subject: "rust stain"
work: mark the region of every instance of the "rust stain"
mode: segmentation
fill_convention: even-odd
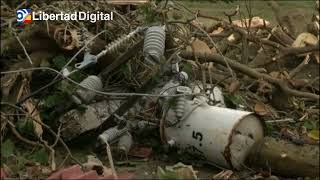
[[[232,128],[231,133],[229,135],[228,140],[228,144],[227,144],[223,153],[223,155],[225,159],[231,168],[233,169],[234,167],[231,160],[232,158],[231,151],[230,147],[232,143],[232,138],[235,133],[235,130],[243,119],[248,116],[253,114],[252,113],[248,114],[247,114],[243,116],[239,119],[237,123],[236,122]]]

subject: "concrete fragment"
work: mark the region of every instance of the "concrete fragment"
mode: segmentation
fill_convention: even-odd
[[[82,112],[76,109],[74,109],[68,112],[62,116],[59,120],[62,124],[63,130],[61,131],[61,135],[63,139],[67,141],[71,140],[76,137],[85,132],[96,128],[100,126],[113,112],[115,112],[120,105],[120,101],[112,101],[108,102],[106,101],[103,101],[96,103],[86,106],[86,111]]]

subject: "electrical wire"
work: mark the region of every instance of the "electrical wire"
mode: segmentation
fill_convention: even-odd
[[[60,72],[52,68],[48,67],[37,67],[33,68],[29,68],[25,69],[8,71],[0,72],[0,74],[6,74],[24,72],[28,71],[43,70],[48,70],[56,73],[64,78],[70,82],[87,90],[89,90],[101,95],[114,96],[138,96],[155,97],[175,97],[186,96],[190,96],[201,95],[202,93],[181,94],[167,95],[142,93],[121,93],[107,92],[97,91],[97,90],[86,87],[68,77],[66,77]]]
[[[100,35],[106,32],[106,30],[104,30],[97,34],[86,42],[84,46],[78,50],[78,51],[65,65],[61,68],[63,69],[68,66],[71,62],[73,62],[76,57],[87,47],[90,43]]]
[[[54,77],[52,81],[48,84],[42,87],[34,92],[33,92],[26,97],[19,101],[17,104],[21,104],[22,103],[26,100],[38,93],[51,86],[59,82],[60,82],[61,79],[58,79],[59,75],[62,75],[59,73],[58,75]],[[105,30],[103,31],[102,31],[93,37],[89,40],[88,41],[82,48],[80,48],[76,54],[61,68],[61,71],[63,71],[70,63],[74,61],[74,60],[89,44],[90,43],[100,35],[106,32],[106,30]],[[76,69],[72,71],[66,76],[69,76],[74,73],[79,71],[81,69]],[[64,75],[61,77],[65,77]]]

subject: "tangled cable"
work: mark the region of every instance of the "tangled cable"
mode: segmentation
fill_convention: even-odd
[[[101,95],[114,96],[129,96],[127,97],[134,96],[138,96],[157,97],[175,97],[188,96],[192,96],[201,95],[201,93],[182,94],[167,95],[157,94],[139,93],[122,93],[106,92],[98,91],[84,86],[68,77],[65,76],[60,72],[52,68],[48,67],[36,67],[34,68],[29,68],[20,70],[16,70],[0,72],[0,74],[6,74],[24,72],[28,71],[41,70],[48,70],[56,73],[69,81],[74,84],[83,88],[94,92]]]

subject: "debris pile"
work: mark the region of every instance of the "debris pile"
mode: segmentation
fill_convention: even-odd
[[[1,7],[1,110],[1,177],[65,179],[90,178],[113,179],[150,178],[148,173],[139,176],[139,163],[156,162],[166,163],[152,170],[153,176],[162,179],[198,179],[204,166],[224,171],[212,173],[209,179],[254,178],[282,176],[287,177],[317,177],[319,173],[319,66],[319,13],[315,10],[313,18],[302,24],[290,14],[281,14],[279,5],[274,1],[268,2],[276,17],[277,23],[251,14],[250,7],[245,10],[238,7],[232,12],[226,12],[217,17],[190,10],[179,1],[109,1],[55,1],[12,3],[2,2]],[[35,12],[42,11],[54,13],[75,11],[113,13],[113,19],[109,21],[38,21],[24,25],[12,19],[14,10],[22,7],[29,7]],[[89,154],[87,163],[75,155],[89,149]],[[32,171],[24,172],[29,168],[47,170],[41,174]],[[203,25],[202,19],[210,20],[210,25]]]

